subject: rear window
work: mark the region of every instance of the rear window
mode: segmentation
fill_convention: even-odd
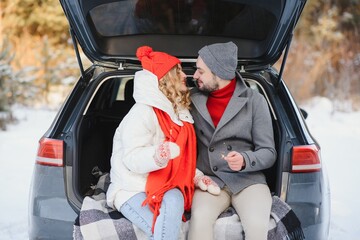
[[[128,0],[103,4],[90,10],[88,17],[98,35],[104,37],[122,36],[148,34],[169,34],[211,36],[220,36],[242,38],[252,40],[265,40],[276,26],[277,21],[276,17],[282,9],[281,4],[282,1],[275,1],[271,8],[263,6],[257,1],[257,6],[251,5],[253,1],[245,1],[251,4],[245,4],[241,1],[199,0],[140,0],[136,1],[132,0]]]

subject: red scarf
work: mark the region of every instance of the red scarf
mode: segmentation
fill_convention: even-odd
[[[196,138],[193,124],[183,121],[183,126],[179,126],[173,122],[168,114],[161,110],[156,108],[153,108],[157,116],[161,128],[165,136],[165,141],[171,141],[176,143],[180,148],[180,155],[172,160],[170,160],[165,168],[155,171],[149,173],[145,190],[147,197],[143,203],[143,205],[148,204],[151,210],[154,214],[152,229],[154,233],[154,225],[160,209],[163,196],[170,189],[178,188],[182,193],[184,197],[184,210],[187,211],[191,210],[192,199],[194,192],[194,186],[193,179],[195,175],[196,163]]]
[[[208,99],[206,104],[210,115],[213,121],[215,128],[216,128],[221,119],[222,116],[234,92],[236,85],[236,79],[234,78],[229,84],[221,89],[214,91],[209,94]]]

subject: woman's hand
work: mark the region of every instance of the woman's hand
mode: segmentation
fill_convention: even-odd
[[[210,177],[203,174],[200,170],[196,169],[196,173],[194,179],[194,183],[197,188],[199,188],[204,191],[208,191],[211,194],[215,195],[219,195],[220,193],[220,189],[216,182],[213,181]]]
[[[172,142],[165,141],[158,146],[155,152],[154,158],[155,162],[159,167],[163,167],[167,166],[169,160],[173,159],[179,156],[180,154],[180,148],[176,143]]]

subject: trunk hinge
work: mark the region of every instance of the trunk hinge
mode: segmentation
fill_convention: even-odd
[[[245,72],[245,68],[244,65],[241,65],[240,69],[240,73]]]
[[[84,80],[85,78],[85,73],[81,59],[79,52],[78,45],[78,43],[76,39],[74,31],[73,31],[71,27],[70,29],[70,33],[72,40],[73,44],[77,59],[80,69],[81,76]]]
[[[119,62],[118,70],[125,70],[125,67],[123,65],[124,63],[123,62]]]

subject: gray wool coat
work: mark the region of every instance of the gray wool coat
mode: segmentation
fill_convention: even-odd
[[[246,86],[241,77],[237,73],[237,81],[235,90],[216,129],[207,108],[206,104],[208,96],[194,87],[191,91],[191,96],[192,104],[191,113],[194,119],[194,124],[197,137],[198,151],[197,164],[197,168],[210,177],[222,188],[226,185],[230,189],[232,193],[236,194],[248,186],[259,183],[266,184],[266,180],[262,170],[271,167],[274,163],[276,159],[276,153],[273,134],[273,130],[271,117],[268,105],[264,97],[259,93]],[[243,155],[246,162],[246,168],[240,171],[234,171],[229,168],[227,162],[222,158],[231,151],[236,151]]]

